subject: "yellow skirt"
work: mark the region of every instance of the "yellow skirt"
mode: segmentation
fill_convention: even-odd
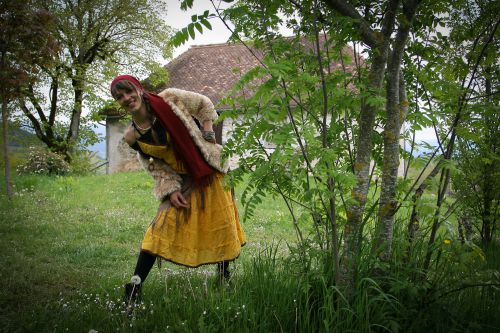
[[[209,185],[202,189],[192,187],[182,190],[183,194],[189,203],[189,208],[177,208],[170,206],[158,212],[145,234],[142,244],[141,249],[158,256],[168,261],[190,267],[196,267],[201,265],[234,260],[239,256],[241,248],[245,243],[245,236],[240,224],[237,209],[231,192],[225,190],[222,183],[224,174],[216,173]]]

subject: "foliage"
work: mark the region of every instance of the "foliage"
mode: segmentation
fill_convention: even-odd
[[[472,210],[476,213],[475,218],[484,219],[488,237],[483,237],[485,233],[481,230],[480,235],[487,240],[494,238],[494,221],[495,193],[495,162],[498,158],[498,118],[497,113],[499,72],[493,64],[496,60],[499,46],[496,32],[500,23],[494,12],[498,11],[498,3],[483,1],[451,1],[447,14],[435,19],[433,31],[417,31],[409,45],[410,52],[406,61],[415,105],[427,119],[427,126],[433,126],[436,133],[438,146],[431,157],[439,156],[437,165],[433,169],[428,178],[439,176],[436,216],[430,238],[431,244],[437,229],[441,226],[441,207],[444,203],[449,183],[457,193],[450,208],[461,213],[460,221],[470,219]]]
[[[54,38],[49,32],[54,26],[54,17],[50,12],[34,7],[34,3],[30,0],[22,3],[18,1],[8,0],[1,0],[0,5],[0,10],[3,14],[0,18],[0,38],[1,66],[0,71],[1,75],[0,86],[1,98],[10,102],[15,98],[22,95],[22,87],[29,83],[37,81],[37,76],[40,72],[40,66],[49,66],[58,50],[58,46]]]
[[[70,171],[72,175],[79,176],[90,174],[94,168],[95,154],[94,152],[88,151],[84,149],[79,149],[72,152],[71,154]]]
[[[71,169],[69,164],[64,160],[64,156],[50,151],[46,149],[37,147],[31,147],[28,155],[26,161],[22,164],[17,167],[17,172],[21,174],[53,175],[63,175],[69,173]]]
[[[400,111],[394,112],[397,98],[384,109],[387,98],[381,91],[384,72],[367,68],[387,63],[387,49],[391,33],[385,30],[384,43],[377,43],[375,28],[365,29],[371,50],[366,58],[361,57],[357,23],[350,20],[349,15],[339,15],[338,10],[327,1],[286,2],[280,1],[231,1],[232,7],[221,9],[214,5],[215,12],[207,16],[220,18],[232,32],[232,40],[245,44],[258,60],[261,66],[242,74],[240,82],[224,103],[234,107],[223,116],[238,120],[231,138],[226,145],[227,157],[239,157],[239,168],[233,172],[233,181],[238,182],[248,173],[252,180],[242,197],[249,215],[267,192],[281,197],[289,208],[294,226],[299,221],[306,221],[315,226],[317,243],[320,248],[330,248],[335,258],[336,283],[354,279],[356,267],[354,262],[360,247],[364,227],[371,231],[374,225],[365,223],[376,206],[380,205],[379,215],[389,215],[389,226],[394,218],[396,205],[385,208],[388,202],[380,201],[380,193],[390,193],[389,202],[400,193],[396,193],[397,183],[385,181],[397,170],[392,162],[390,171],[384,164],[387,154],[381,154],[388,146],[384,137],[378,134],[390,119],[400,118]],[[372,179],[382,174],[382,190],[376,197],[367,198]],[[293,37],[281,37],[279,30],[284,25],[293,31]],[[399,149],[392,150],[390,159],[397,162]],[[399,127],[393,126],[394,139],[398,143]],[[368,216],[363,220],[364,206],[370,207]],[[391,30],[395,23],[386,14]],[[304,241],[301,231],[296,228],[299,240]],[[370,168],[370,158],[376,161],[374,168]],[[344,234],[344,242],[340,245],[340,233]],[[386,18],[380,11],[375,16]],[[387,83],[395,78],[387,76]],[[386,241],[391,244],[391,234]],[[374,16],[365,20],[377,20]]]
[[[203,26],[211,31],[212,27],[208,20],[209,16],[209,10],[207,10],[201,15],[193,15],[191,18],[191,23],[186,27],[182,29],[177,33],[173,37],[170,42],[174,46],[178,46],[185,43],[190,38],[195,39],[195,28],[200,34],[203,33]],[[185,11],[186,6],[182,6]]]
[[[2,120],[2,150],[7,192],[10,199],[13,192],[12,187],[9,155],[8,128],[13,99],[23,97],[23,88],[27,85],[38,80],[39,66],[46,66],[50,64],[57,49],[57,45],[48,31],[54,24],[54,18],[47,12],[31,8],[32,1],[22,2],[10,0],[1,0],[0,5],[0,59],[0,93]]]
[[[499,23],[492,11],[500,9],[497,4],[478,2],[471,5],[471,10],[454,12],[455,25],[453,32],[450,36],[450,43],[455,50],[454,58],[465,57],[473,60],[479,52],[485,58],[475,66],[470,80],[474,86],[466,91],[468,102],[464,109],[461,121],[457,127],[458,137],[457,149],[454,155],[459,171],[452,179],[453,185],[461,205],[462,215],[461,222],[474,224],[483,242],[490,243],[494,238],[496,227],[500,196],[498,191],[500,187],[498,166],[500,159],[498,148],[500,144],[500,135],[499,98],[498,91],[500,84],[500,72],[495,64],[500,46],[497,38],[493,37]],[[465,46],[460,47],[461,41],[472,37],[477,41],[486,41],[483,47]],[[455,68],[461,68],[457,64]]]
[[[39,67],[42,83],[30,85],[27,90],[27,97],[19,101],[19,107],[22,112],[17,115],[28,126],[34,130],[40,140],[52,150],[61,153],[69,160],[71,151],[76,147],[87,142],[90,131],[84,131],[85,126],[96,117],[97,112],[109,97],[108,84],[113,77],[125,70],[140,76],[152,73],[153,85],[166,80],[165,74],[160,74],[158,59],[169,57],[171,49],[168,45],[170,30],[163,20],[162,12],[165,6],[164,1],[138,0],[122,0],[102,1],[92,0],[72,1],[34,1],[33,8],[40,8],[54,15],[57,19],[56,25],[50,32],[56,39],[61,50],[57,55],[56,63],[51,66]],[[89,117],[83,117],[86,109],[90,111]]]
[[[347,2],[343,1],[226,1],[230,7],[216,6],[200,15],[193,15],[191,23],[172,40],[178,44],[194,36],[194,28],[202,34],[202,20],[221,19],[232,32],[231,40],[243,43],[262,65],[240,75],[240,82],[223,102],[233,107],[222,116],[234,120],[233,137],[226,143],[226,158],[239,158],[239,167],[226,178],[237,187],[249,241],[249,254],[236,269],[232,289],[217,291],[208,285],[210,273],[181,274],[169,267],[146,282],[146,296],[153,304],[144,303],[131,318],[121,317],[120,288],[109,291],[129,278],[122,264],[132,265],[135,258],[129,244],[141,233],[155,207],[145,196],[152,184],[137,174],[114,175],[108,178],[23,178],[25,195],[39,195],[41,211],[33,215],[38,223],[3,224],[24,234],[37,227],[51,237],[53,232],[70,237],[60,246],[49,244],[47,258],[55,252],[65,257],[60,266],[77,261],[81,282],[87,288],[83,294],[67,292],[59,304],[44,303],[38,313],[52,313],[47,327],[57,324],[72,328],[86,322],[89,329],[158,331],[171,328],[175,331],[393,331],[490,331],[500,328],[495,311],[499,300],[498,245],[494,232],[489,246],[479,246],[460,234],[460,211],[477,204],[464,194],[487,194],[486,187],[495,183],[477,176],[495,176],[498,74],[496,66],[498,17],[495,2],[453,0],[435,3],[412,1]],[[408,138],[415,138],[415,130],[433,126],[439,143],[423,156],[414,157],[413,147],[402,155],[409,160],[404,174],[398,177],[396,168],[399,156],[400,125],[408,113]],[[293,31],[293,37],[282,37],[278,31],[284,25]],[[19,209],[6,210],[7,219],[17,221]],[[290,244],[269,245],[274,235]],[[193,0],[181,1],[183,10],[192,7]],[[13,278],[9,278],[14,290],[21,289]],[[16,233],[10,230],[1,234],[16,237]],[[29,211],[21,200],[14,203]],[[68,229],[63,231],[46,220]],[[299,241],[291,245],[294,235]]]

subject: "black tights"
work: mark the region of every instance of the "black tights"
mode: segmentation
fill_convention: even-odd
[[[138,275],[141,279],[141,283],[143,283],[147,277],[150,271],[153,266],[156,259],[156,256],[145,251],[140,251],[135,270],[133,275]],[[230,263],[224,260],[223,262],[217,263],[218,271],[219,276],[222,276],[227,279],[230,275],[228,268]]]
[[[138,275],[141,279],[141,283],[144,282],[150,271],[153,266],[156,259],[156,256],[144,251],[140,251],[136,266],[135,268],[134,275]]]

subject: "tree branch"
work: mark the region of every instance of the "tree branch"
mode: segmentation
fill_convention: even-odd
[[[47,119],[42,109],[35,96],[33,86],[34,85],[30,84],[28,86],[28,93],[27,95],[30,100],[30,101],[36,110],[39,117],[42,122],[43,123],[47,123]]]
[[[32,125],[32,127],[35,131],[35,133],[40,140],[45,143],[48,144],[48,142],[47,138],[43,132],[42,128],[39,122],[36,118],[30,111],[23,100],[21,100],[20,103],[20,107],[23,112],[28,118],[30,121]]]
[[[380,42],[375,33],[370,26],[369,22],[364,19],[352,5],[345,1],[339,0],[323,0],[329,7],[338,12],[342,15],[353,19],[355,24],[358,28],[364,43],[373,48],[377,46]],[[397,1],[390,1],[393,2],[399,2]]]

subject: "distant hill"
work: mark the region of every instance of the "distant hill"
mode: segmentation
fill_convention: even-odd
[[[41,144],[35,134],[27,130],[18,127],[12,124],[13,125],[9,125],[9,148],[14,149],[19,149],[26,148],[33,145],[37,146],[41,145]],[[0,136],[0,144],[3,140]]]
[[[27,130],[20,128],[14,124],[9,124],[9,138],[10,164],[12,169],[15,170],[19,164],[23,163],[26,157],[28,151],[28,147],[33,146],[41,146],[42,144],[38,139],[35,134]],[[3,170],[3,149],[0,149],[0,166]],[[3,145],[3,135],[0,135],[0,145]],[[2,124],[0,121],[0,128]]]
[[[10,124],[9,127],[9,148],[12,150],[18,150],[32,146],[44,146],[32,131],[20,128],[14,124]],[[106,142],[104,139],[99,142],[90,146],[86,147],[89,150],[97,153],[100,158],[105,158],[106,154]],[[103,138],[105,137],[106,130],[104,126],[100,125],[94,131]],[[0,144],[3,141],[0,134]],[[0,126],[1,128],[1,121]]]
[[[94,144],[87,147],[86,148],[91,151],[96,152],[99,157],[103,159],[106,159],[106,139],[105,141],[106,133],[106,127],[100,124],[97,124],[96,128],[94,130],[95,133],[99,135],[102,139],[100,142]]]

